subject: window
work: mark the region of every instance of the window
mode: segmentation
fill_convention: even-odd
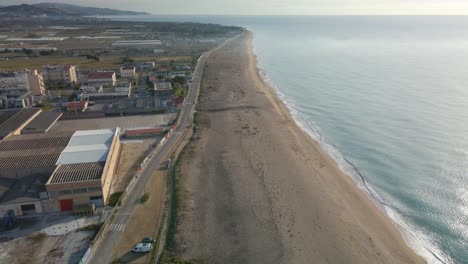
[[[73,193],[75,194],[86,193],[87,192],[87,188],[81,188],[79,189],[73,189]]]
[[[70,195],[72,194],[72,190],[62,190],[58,192],[58,194],[59,196]]]
[[[101,187],[89,187],[88,190],[90,192],[101,192]]]

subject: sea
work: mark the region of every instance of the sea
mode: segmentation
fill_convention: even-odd
[[[255,51],[258,58],[258,69],[274,88],[290,110],[299,125],[321,144],[323,149],[338,163],[394,222],[399,228],[410,246],[430,263],[468,263],[468,17],[464,16],[217,16],[130,16],[110,18],[115,20],[146,21],[196,22],[241,26],[253,32]]]

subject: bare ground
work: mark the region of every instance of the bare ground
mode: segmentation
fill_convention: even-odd
[[[351,178],[340,171],[335,162],[328,157],[317,144],[294,123],[285,107],[274,94],[271,88],[265,85],[256,72],[255,58],[251,50],[251,35],[247,34],[232,41],[211,55],[206,64],[199,109],[201,128],[198,141],[194,143],[183,165],[181,178],[184,197],[176,231],[176,255],[184,259],[197,259],[204,263],[424,263],[423,259],[416,255],[405,243],[400,233],[382,212],[378,210],[367,196],[358,189]]]

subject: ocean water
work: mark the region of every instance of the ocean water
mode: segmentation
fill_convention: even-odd
[[[259,68],[288,106],[299,124],[321,143],[323,148],[339,163],[395,222],[400,228],[411,247],[431,263],[468,263],[468,17],[458,16],[393,16],[381,17],[377,16],[257,17],[189,16],[143,16],[118,18],[119,20],[197,22],[244,26],[253,32],[255,49],[259,62]]]

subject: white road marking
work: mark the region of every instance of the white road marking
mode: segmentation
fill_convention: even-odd
[[[125,226],[125,224],[112,224],[110,229],[111,231],[120,232],[124,230]]]

